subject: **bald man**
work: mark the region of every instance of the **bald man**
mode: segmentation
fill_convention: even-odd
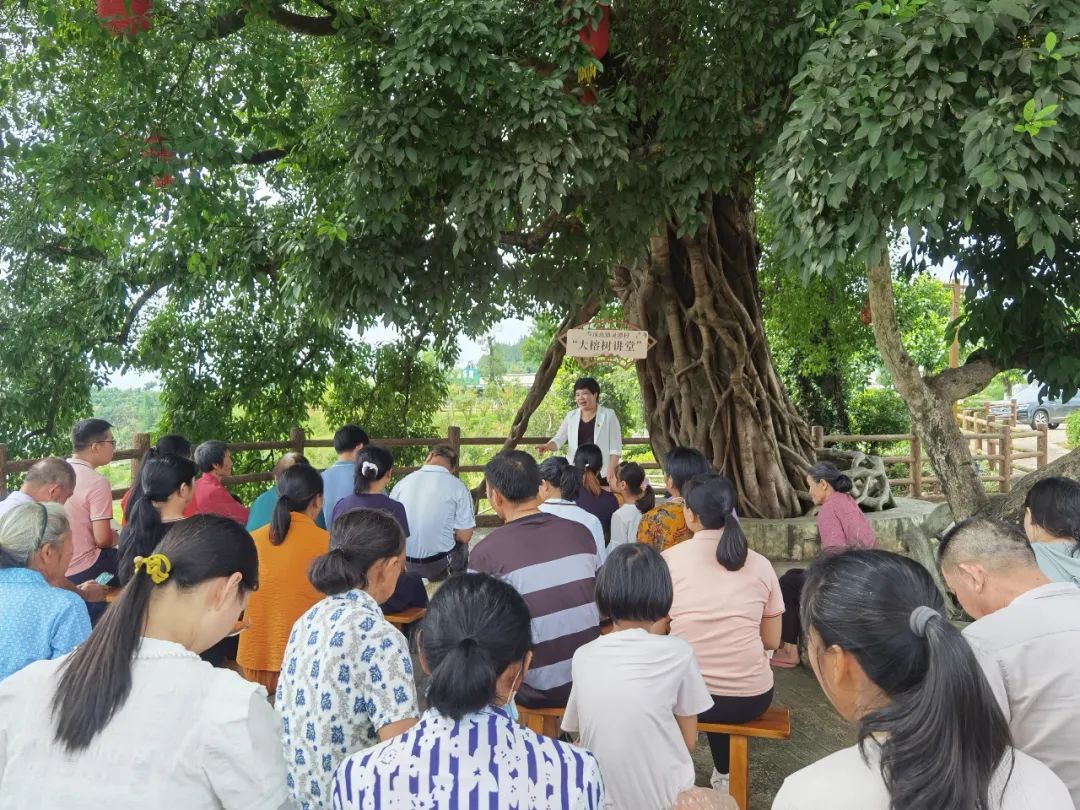
[[[63,458],[51,457],[40,460],[34,464],[27,473],[20,489],[11,493],[0,502],[0,516],[18,505],[35,502],[41,503],[52,502],[63,504],[70,498],[75,486],[75,471]]]
[[[1028,541],[1019,526],[979,517],[960,522],[943,537],[938,551],[942,575],[966,611],[976,620],[962,632],[972,647],[1009,724],[1016,747],[1050,767],[1067,785],[1075,803],[1080,803],[1080,671],[1080,589],[1075,582],[1051,582],[1039,568]]]

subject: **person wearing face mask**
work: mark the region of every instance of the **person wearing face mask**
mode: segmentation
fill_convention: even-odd
[[[419,713],[411,658],[405,637],[385,619],[379,606],[392,595],[405,564],[405,536],[399,523],[389,513],[373,509],[354,509],[338,517],[332,524],[329,552],[314,560],[307,575],[313,587],[326,596],[297,620],[288,639],[277,688],[276,707],[282,716],[280,740],[289,767],[288,784],[295,805],[313,810],[331,807],[330,783],[338,763],[349,754],[393,737],[413,726]]]
[[[278,719],[267,702],[265,690],[231,671],[209,667],[198,655],[232,631],[251,591],[258,587],[258,560],[254,542],[242,526],[226,518],[206,515],[184,520],[169,532],[152,555],[136,558],[137,572],[84,643],[67,657],[33,664],[0,683],[0,809],[106,807],[122,810],[170,810],[174,808],[287,808],[285,763],[275,739]]]
[[[622,450],[621,426],[614,411],[599,404],[600,386],[594,378],[584,377],[575,381],[573,388],[574,401],[577,407],[566,414],[553,438],[543,445],[536,447],[539,453],[556,452],[565,444],[567,448],[567,460],[573,464],[578,447],[589,444],[597,445],[601,452],[601,468],[597,475],[614,482]]]
[[[487,575],[471,573],[450,578],[432,599],[419,638],[421,667],[431,676],[428,698],[430,706],[418,724],[399,737],[346,758],[339,767],[333,779],[333,806],[339,810],[408,806],[416,795],[424,797],[432,810],[497,806],[541,810],[599,810],[603,805],[603,783],[595,757],[583,749],[542,736],[517,724],[514,700],[531,662],[530,614],[524,600],[511,585]]]

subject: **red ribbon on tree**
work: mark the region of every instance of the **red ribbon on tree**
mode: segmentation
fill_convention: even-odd
[[[96,0],[97,12],[99,17],[109,32],[115,36],[127,35],[133,36],[149,30],[151,23],[151,10],[152,0]]]
[[[599,60],[605,55],[609,47],[610,31],[610,5],[600,5],[601,16],[595,28],[589,22],[579,30],[579,40],[589,48],[595,58]]]

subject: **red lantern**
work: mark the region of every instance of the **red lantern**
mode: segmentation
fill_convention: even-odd
[[[595,29],[589,22],[579,30],[579,40],[591,50],[593,56],[598,60],[605,55],[609,47],[610,27],[610,5],[600,5],[601,17]]]
[[[151,0],[96,0],[97,10],[98,15],[109,32],[115,36],[126,35],[135,37],[138,33],[148,31],[150,27]]]

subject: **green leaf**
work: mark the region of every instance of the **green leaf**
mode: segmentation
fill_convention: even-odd
[[[1034,98],[1030,98],[1025,104],[1023,108],[1023,116],[1025,121],[1033,121],[1036,108],[1036,102]]]
[[[1052,30],[1045,35],[1043,49],[1048,53],[1054,52],[1058,40],[1057,36]]]
[[[973,26],[976,33],[981,43],[985,44],[989,39],[993,32],[994,28],[994,21],[991,15],[986,13],[982,13],[975,18]]]

